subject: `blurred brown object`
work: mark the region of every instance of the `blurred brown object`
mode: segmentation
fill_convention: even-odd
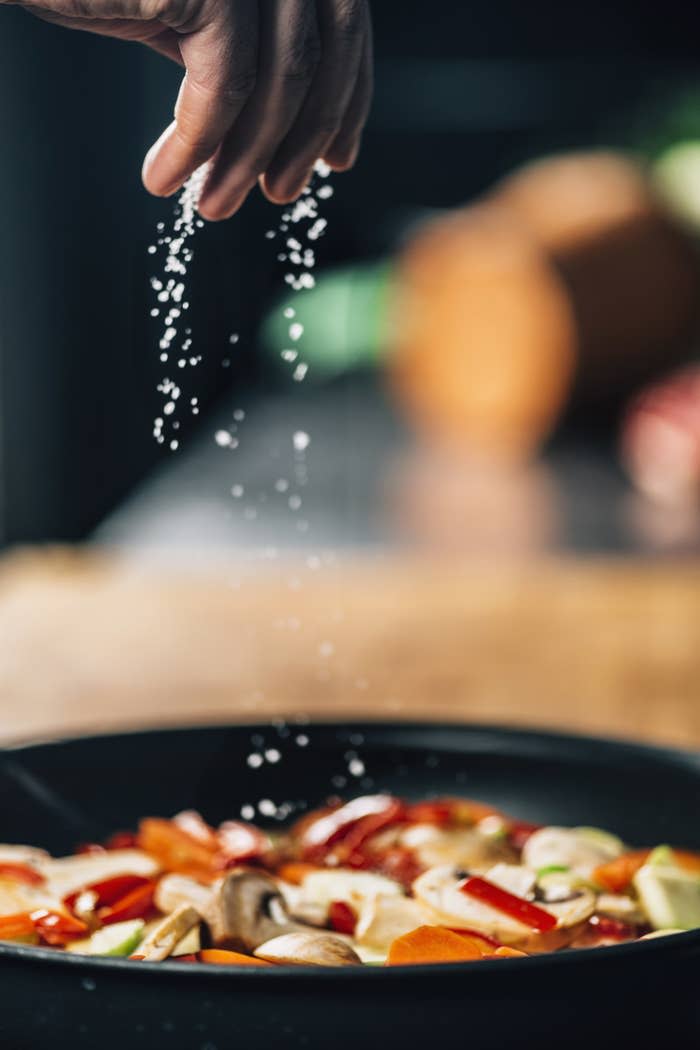
[[[678,507],[700,505],[700,366],[684,369],[645,389],[635,398],[624,417],[621,432],[621,455],[623,463],[637,488],[653,501]]]
[[[640,166],[617,154],[594,152],[547,159],[529,165],[497,185],[485,201],[434,221],[418,232],[399,261],[395,308],[396,339],[390,366],[392,387],[411,418],[433,438],[500,454],[529,454],[551,432],[572,397],[588,403],[619,398],[644,380],[688,358],[697,322],[700,276],[693,244],[659,205]]]

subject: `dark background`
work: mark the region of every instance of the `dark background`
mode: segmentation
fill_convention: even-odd
[[[0,543],[80,538],[87,534],[163,456],[150,435],[157,406],[157,330],[149,320],[148,255],[156,222],[170,218],[172,205],[148,198],[139,181],[143,152],[169,120],[179,78],[176,70],[141,48],[47,26],[14,7],[0,6],[0,529]],[[338,192],[326,211],[332,231],[319,252],[323,263],[375,256],[390,247],[412,216],[424,209],[463,203],[516,163],[553,148],[595,143],[624,144],[663,97],[700,70],[700,12],[680,5],[552,5],[435,3],[379,0],[374,5],[378,96],[357,170],[335,182]],[[275,219],[275,210],[256,196],[233,221],[200,231],[191,277],[194,331],[205,361],[190,380],[203,405],[214,402],[232,384],[251,390],[273,383],[256,354],[254,334],[263,309],[280,288],[280,276],[264,232]],[[220,368],[227,335],[233,328],[243,333],[233,369]]]

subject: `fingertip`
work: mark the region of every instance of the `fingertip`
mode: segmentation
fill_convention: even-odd
[[[359,153],[359,143],[353,143],[348,145],[333,145],[326,153],[323,159],[334,172],[342,173],[351,170],[355,165],[357,161]]]
[[[203,196],[200,201],[197,209],[201,217],[207,221],[214,222],[220,222],[229,219],[239,211],[247,196],[247,190],[244,194],[236,196],[235,198],[226,200],[218,200],[215,198]]]
[[[142,166],[142,179],[144,187],[153,195],[159,197],[170,197],[183,185],[183,180],[173,176],[171,167],[167,158],[167,145],[171,137],[175,125],[171,124],[151,147],[147,153]]]
[[[263,175],[260,181],[261,188],[264,194],[271,203],[279,205],[287,205],[295,202],[301,195],[303,191],[309,184],[311,178],[312,168],[308,171],[301,175],[297,173],[284,172]]]

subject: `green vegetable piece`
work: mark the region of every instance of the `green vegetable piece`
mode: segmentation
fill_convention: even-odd
[[[145,923],[143,919],[135,919],[112,924],[97,931],[88,939],[72,946],[72,950],[82,954],[106,956],[127,956],[133,953],[142,940]]]
[[[655,187],[669,208],[682,220],[695,230],[700,229],[700,141],[687,141],[678,143],[666,150],[657,160],[652,169],[652,177]]]
[[[655,865],[676,866],[676,860],[672,848],[668,845],[660,845],[653,849],[646,861],[647,864]]]
[[[552,874],[567,873],[571,870],[568,866],[562,865],[553,864],[542,867],[536,871],[536,876],[538,880],[546,876]]]
[[[696,874],[692,874],[672,865],[655,864],[646,862],[639,870],[634,877],[633,883],[643,908],[651,924],[656,930],[669,929],[677,929],[686,930],[700,927],[700,879]]]

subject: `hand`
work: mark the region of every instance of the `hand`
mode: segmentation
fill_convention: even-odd
[[[30,12],[59,25],[143,43],[184,66],[185,74],[175,108],[174,120],[146,155],[143,170],[144,186],[157,196],[173,195],[196,168],[210,159],[212,163],[198,209],[205,218],[216,220],[234,215],[258,180],[270,201],[286,204],[296,198],[308,181],[315,161],[320,157],[338,172],[350,168],[355,161],[370,103],[372,87],[372,42],[368,0],[39,0],[19,0]]]

